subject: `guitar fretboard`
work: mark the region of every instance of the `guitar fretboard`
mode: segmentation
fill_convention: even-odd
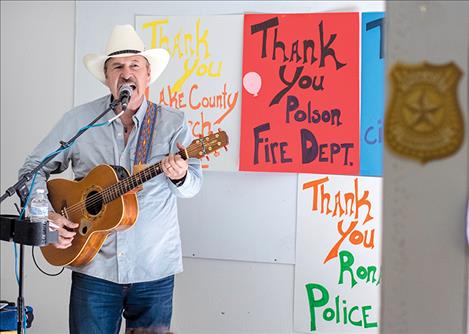
[[[148,167],[137,173],[122,180],[113,185],[102,190],[101,194],[104,202],[106,204],[112,201],[147,181],[162,173],[161,162],[159,162]],[[187,160],[186,151],[182,150],[177,153],[185,160]]]

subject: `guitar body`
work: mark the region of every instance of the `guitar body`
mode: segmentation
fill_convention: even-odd
[[[87,176],[79,181],[73,181],[62,179],[50,180],[47,184],[49,200],[55,211],[63,215],[73,222],[79,224],[79,228],[73,229],[76,233],[71,246],[66,249],[57,249],[51,244],[40,249],[46,259],[51,265],[62,266],[68,265],[77,266],[88,263],[95,257],[109,233],[115,230],[122,230],[130,228],[136,221],[138,214],[138,205],[136,193],[128,192],[106,204],[106,189],[129,176],[128,172],[123,167],[104,165],[99,165],[90,171]]]
[[[94,258],[110,233],[115,230],[126,230],[135,224],[138,214],[138,205],[136,191],[141,184],[164,172],[160,161],[137,172],[132,176],[123,168],[118,166],[100,165],[91,170],[86,177],[78,181],[73,181],[62,179],[54,179],[47,183],[50,203],[56,212],[60,213],[71,221],[80,225],[72,230],[76,233],[70,247],[66,249],[58,249],[50,245],[41,248],[44,257],[51,265],[62,266],[68,265],[77,266],[86,264]],[[219,131],[195,140],[186,148],[180,150],[177,154],[183,159],[195,158],[200,159],[207,155],[215,152],[228,144],[228,137],[225,131]]]

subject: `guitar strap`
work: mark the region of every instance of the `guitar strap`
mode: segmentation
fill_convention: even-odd
[[[153,137],[153,133],[156,121],[157,113],[161,107],[155,104],[148,100],[148,106],[144,118],[142,126],[141,125],[136,149],[135,154],[135,165],[146,164],[150,155],[151,151]]]

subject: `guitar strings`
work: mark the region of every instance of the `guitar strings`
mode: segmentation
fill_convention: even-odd
[[[105,196],[112,195],[118,192],[123,192],[125,189],[133,184],[131,178],[136,179],[135,176],[140,174],[144,172],[150,171],[154,167],[155,170],[161,169],[160,162],[157,163],[138,173],[125,179],[118,183],[114,184],[91,196],[84,200],[78,202],[71,206],[66,209],[67,213],[74,213],[80,211],[84,209],[86,205],[93,205],[101,201],[105,200]],[[134,185],[130,190],[136,187]]]
[[[124,191],[127,187],[132,185],[134,179],[137,180],[137,175],[140,181],[142,175],[146,177],[146,173],[150,171],[150,178],[152,178],[151,173],[154,171],[158,171],[158,169],[161,169],[161,161],[143,170],[138,173],[123,180],[119,183],[114,184],[106,188],[102,191],[95,194],[89,197],[85,200],[80,201],[69,207],[65,208],[67,213],[74,213],[78,211],[82,211],[85,207],[86,204],[91,205],[95,204],[103,200],[106,196],[111,195],[117,191]],[[188,147],[187,152],[191,154],[196,153],[199,149]],[[206,145],[214,144],[211,140]],[[135,188],[137,186],[133,186],[129,191]],[[181,154],[185,151],[180,151],[179,154]],[[145,182],[149,180],[145,180]]]
[[[136,176],[141,175],[145,175],[147,171],[150,171],[150,178],[152,178],[151,173],[155,168],[157,172],[161,167],[161,161],[126,179],[124,179],[121,183],[117,183],[112,185],[100,192],[89,197],[87,200],[78,202],[66,209],[68,213],[73,213],[78,210],[82,210],[86,204],[92,205],[102,200],[105,196],[113,194],[116,190],[121,191],[125,191],[126,187],[131,186],[130,182],[131,180],[133,184],[133,179],[137,179]],[[194,153],[199,150],[194,148],[194,149],[189,146],[187,149],[187,152]],[[217,139],[211,139],[214,141],[209,141],[206,145],[213,145]],[[179,154],[181,154],[185,151],[180,151]],[[136,187],[134,186],[128,191]]]

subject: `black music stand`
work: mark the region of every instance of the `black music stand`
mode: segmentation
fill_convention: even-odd
[[[49,231],[49,225],[48,221],[40,222],[31,222],[28,220],[20,220],[18,215],[0,215],[0,240],[14,242],[20,244],[19,285],[19,289],[17,303],[17,315],[18,319],[17,324],[17,333],[23,333],[24,325],[24,301],[23,292],[24,270],[24,245],[35,246],[44,246],[51,243],[56,243],[58,239],[58,231]]]

